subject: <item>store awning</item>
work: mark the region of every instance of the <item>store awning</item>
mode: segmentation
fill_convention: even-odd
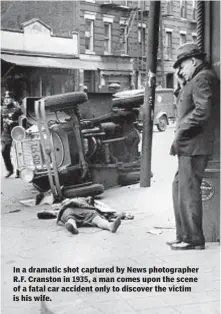
[[[72,69],[93,70],[98,70],[96,69],[104,70],[128,72],[133,70],[131,62],[126,63],[116,62],[112,62],[94,61],[75,59],[40,56],[17,55],[13,54],[2,53],[0,58],[6,62],[20,66],[36,67],[49,68]]]
[[[87,62],[77,59],[56,58],[52,57],[38,56],[15,55],[2,53],[1,55],[1,59],[7,62],[21,66],[35,67],[52,68],[73,69],[94,70],[98,69],[97,68],[96,64],[90,63],[92,62]]]

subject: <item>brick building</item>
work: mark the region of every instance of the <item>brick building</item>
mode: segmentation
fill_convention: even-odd
[[[78,6],[78,2],[65,2],[49,1],[1,1],[1,49],[2,71],[2,89],[7,88],[14,90],[18,98],[22,98],[29,95],[34,96],[39,96],[52,94],[60,92],[68,92],[77,89],[77,72],[75,65],[79,55],[78,46],[78,36],[75,16]]]
[[[111,71],[101,71],[101,83],[105,84],[101,89],[107,91],[111,82],[120,83],[122,89],[127,88],[139,88],[144,84],[145,74],[147,43],[149,10],[150,1],[129,1],[125,0],[121,1],[117,0],[102,1],[96,0],[81,1],[80,44],[80,48],[81,58],[85,58],[91,53],[90,60],[96,60],[97,56],[101,56],[104,61],[111,58],[116,62],[124,63],[124,58],[129,57],[133,59],[133,74],[127,75],[123,73],[119,76]],[[162,0],[161,3],[161,29],[159,37],[158,65],[157,74],[157,83],[165,86],[163,87],[174,88],[174,70],[172,66],[175,59],[176,48],[181,44],[187,41],[196,41],[196,1]],[[86,73],[86,85],[90,82],[94,82],[92,74]],[[86,49],[87,42],[91,40],[94,42],[93,51]],[[92,39],[90,29],[93,24],[94,29]],[[93,19],[90,18],[90,12]],[[92,90],[89,84],[89,90]]]
[[[192,41],[196,42],[197,38],[196,29],[196,1],[162,1],[162,36],[164,61],[164,65],[165,87],[173,87],[174,83],[173,76],[174,71],[172,66],[176,57],[176,50],[179,45],[184,43],[188,41]],[[163,67],[159,67],[159,74],[161,71]],[[160,64],[162,65],[162,61]]]
[[[1,46],[2,74],[2,88],[14,89],[20,98],[29,95],[40,96],[82,89],[87,86],[89,92],[112,92],[124,89],[142,87],[145,78],[146,42],[148,31],[149,1],[110,1],[89,0],[85,1],[1,1],[1,24],[2,42]],[[176,48],[182,42],[188,41],[196,38],[195,1],[174,1],[162,1],[162,20],[158,60],[157,79],[158,83],[167,87],[174,87],[172,65],[174,61]]]

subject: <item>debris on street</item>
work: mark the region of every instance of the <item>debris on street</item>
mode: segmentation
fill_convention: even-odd
[[[25,200],[20,200],[19,203],[27,207],[31,207],[35,206],[35,199],[27,199]]]
[[[16,209],[16,210],[9,211],[8,213],[16,213],[22,211],[20,209]]]
[[[163,232],[164,231],[160,230],[154,228],[149,230],[148,229],[147,233],[155,235],[159,235],[163,233]]]

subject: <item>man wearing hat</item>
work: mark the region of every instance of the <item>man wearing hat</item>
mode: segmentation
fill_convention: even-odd
[[[202,210],[201,185],[205,169],[207,165],[209,158],[212,154],[213,144],[213,126],[215,114],[214,106],[219,88],[219,83],[215,74],[208,66],[205,60],[205,53],[200,51],[198,47],[195,43],[187,43],[177,48],[177,59],[173,66],[177,71],[177,75],[184,81],[184,85],[180,91],[177,100],[177,122],[174,140],[171,147],[170,154],[178,156],[178,169],[173,182],[173,199],[176,227],[176,240],[166,243],[174,250],[205,249],[205,241],[202,226]]]
[[[12,130],[14,126],[18,125],[18,119],[21,114],[22,114],[22,110],[20,106],[15,100],[14,96],[12,92],[6,91],[4,97],[3,103],[1,107],[1,142],[2,154],[6,169],[7,169],[7,173],[5,177],[8,178],[12,175],[14,171],[10,155],[12,143],[11,130]]]

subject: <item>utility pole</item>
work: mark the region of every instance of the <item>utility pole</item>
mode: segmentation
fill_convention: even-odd
[[[150,13],[148,29],[147,48],[147,54],[146,77],[145,89],[144,102],[144,116],[143,127],[142,150],[141,164],[140,187],[150,187],[151,169],[152,138],[153,129],[154,109],[155,98],[156,78],[157,56],[158,49],[159,31],[160,7],[160,1],[150,1]]]

